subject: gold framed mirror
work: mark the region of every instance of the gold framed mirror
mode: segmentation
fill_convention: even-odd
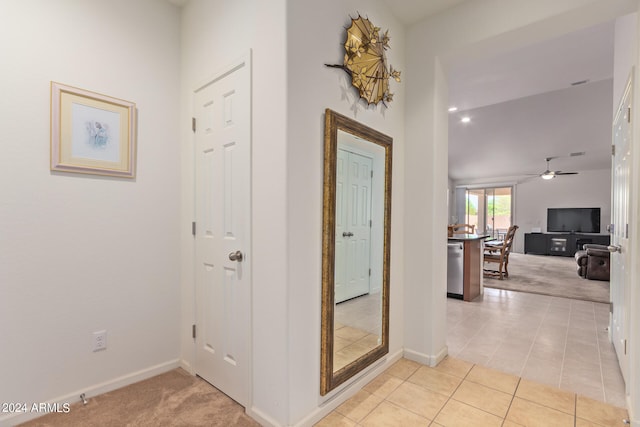
[[[324,162],[322,290],[321,371],[321,396],[326,394],[389,352],[389,305],[392,138],[327,108],[325,112],[325,139]]]

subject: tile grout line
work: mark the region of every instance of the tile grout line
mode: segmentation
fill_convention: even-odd
[[[544,316],[541,320],[536,331],[536,333],[532,341],[524,363],[520,371],[520,375],[518,375],[521,379],[527,364],[534,345],[538,336],[543,323],[547,316],[549,312],[550,304],[550,302],[547,303],[546,311]]]
[[[504,418],[503,417],[503,421],[502,426],[507,421],[507,417],[511,409],[511,407],[515,399],[518,388],[519,388],[522,377],[519,377],[515,388],[512,395],[511,400],[507,409],[507,411]]]
[[[489,320],[485,320],[482,326],[476,330],[472,336],[468,339],[467,339],[465,344],[460,350],[456,356],[456,357],[462,353],[469,345],[470,342],[479,334],[481,329],[485,326],[488,321]],[[465,318],[465,320],[471,317],[471,315],[470,315]],[[473,313],[476,314],[478,313]]]
[[[598,322],[596,316],[595,304],[592,302],[593,315],[595,334],[596,345],[598,357],[598,362],[600,370],[600,376],[602,388],[604,402],[607,402],[607,394],[605,386],[604,374],[601,353],[600,344],[598,334]]]
[[[453,391],[439,410],[438,410],[430,424],[430,425],[436,422],[435,420],[442,411],[445,406],[447,405],[461,385],[467,377],[471,371],[477,364],[473,363],[472,367],[469,370],[465,375],[460,382]]]
[[[572,302],[569,306],[569,314],[568,319],[566,325],[564,345],[562,361],[560,373],[557,387],[561,389],[563,374],[564,374],[564,370],[566,359],[567,347],[568,343],[569,327],[571,321],[571,317],[573,309],[573,305]]]

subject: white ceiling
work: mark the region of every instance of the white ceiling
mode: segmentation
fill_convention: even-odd
[[[469,0],[385,0],[395,16],[402,22],[407,25],[413,24],[427,17],[441,12]]]
[[[559,38],[555,38],[494,57],[485,58],[476,62],[454,65],[449,74],[449,96],[451,105],[456,105],[461,111],[570,87],[571,83],[587,80],[591,82],[612,78],[613,68],[614,22],[609,22],[571,33]]]
[[[459,111],[450,115],[449,132],[449,176],[456,181],[484,179],[488,181],[502,177],[521,179],[525,174],[542,173],[546,168],[544,158],[552,156],[565,156],[552,162],[551,170],[577,171],[609,168],[610,131],[613,99],[611,84],[606,84],[594,92],[590,87],[604,81],[610,82],[613,75],[614,22],[610,22],[490,58],[453,66],[449,76],[450,105],[458,106]],[[589,102],[577,103],[571,101],[570,97],[589,95]],[[571,106],[571,112],[558,110],[552,101]],[[561,117],[568,114],[572,120],[555,120],[556,116],[546,116],[550,110]],[[459,121],[463,115],[471,115],[472,122],[465,125]],[[584,151],[587,155],[580,157],[567,157],[570,152]],[[476,162],[469,162],[469,151],[479,154]],[[570,84],[585,80],[589,82],[576,87]],[[566,128],[569,122],[575,128]]]
[[[578,170],[601,169],[609,167],[610,157],[608,153],[612,96],[607,100],[601,87],[590,91],[587,86],[613,77],[613,57],[614,23],[610,22],[493,57],[472,61],[458,60],[452,67],[448,76],[450,105],[456,105],[460,110],[450,116],[449,145],[449,175],[456,180],[510,177],[543,172],[546,166],[543,158],[551,156],[566,156],[551,162],[551,170]],[[537,114],[536,121],[523,122],[518,119],[521,127],[511,126],[515,119],[501,120],[499,115],[521,117],[533,113],[546,98],[539,98],[545,93],[562,104],[571,103],[567,96],[578,93],[588,97],[598,97],[607,103],[607,122],[604,131],[601,120],[582,119],[605,111],[602,106],[591,106],[571,121],[577,128],[572,130],[563,129],[562,120],[558,121],[559,129],[538,121],[545,114]],[[383,0],[402,23],[410,25],[471,0]],[[462,125],[459,120],[464,112],[474,117],[469,125]],[[585,150],[585,156],[567,158],[568,153]],[[572,82],[588,80],[587,84],[570,88]],[[188,0],[167,0],[181,7]],[[513,108],[531,108],[528,113],[523,111],[519,114]],[[527,127],[530,132],[529,137],[522,137]],[[564,113],[550,108],[560,116]],[[573,105],[574,110],[583,107]],[[469,162],[470,157],[479,160]],[[596,122],[600,128],[594,129]],[[522,99],[526,102],[515,102]]]
[[[453,180],[484,181],[499,180],[503,178],[520,179],[529,174],[542,173],[546,168],[545,157],[561,156],[551,162],[551,170],[574,171],[609,168],[610,120],[612,112],[612,90],[607,83],[595,84],[613,78],[613,66],[614,22],[609,22],[502,54],[498,56],[466,61],[462,58],[453,64],[448,76],[450,105],[458,106],[459,111],[450,115],[449,136],[449,175]],[[395,15],[405,24],[410,25],[471,0],[385,0]],[[459,122],[465,113],[473,117],[472,122],[466,125]],[[571,152],[586,151],[584,156],[568,157]],[[589,83],[573,87],[572,83],[585,80]]]

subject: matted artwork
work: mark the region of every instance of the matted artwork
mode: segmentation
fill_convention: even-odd
[[[115,176],[131,178],[135,177],[136,134],[135,107],[134,103],[54,82],[51,82],[51,170],[69,172]]]

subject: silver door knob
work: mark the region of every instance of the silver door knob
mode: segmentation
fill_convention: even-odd
[[[229,260],[241,262],[243,260],[243,256],[242,252],[238,250],[239,251],[233,252],[232,251],[229,255]]]
[[[610,245],[606,247],[610,253],[621,252],[621,247],[617,245]]]

